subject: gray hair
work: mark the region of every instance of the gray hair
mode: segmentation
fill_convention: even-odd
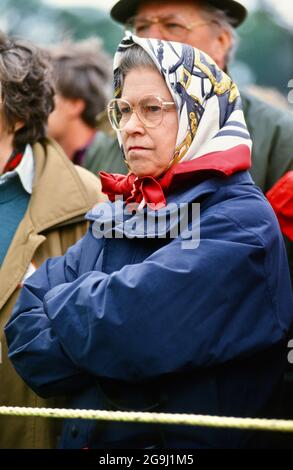
[[[145,50],[140,46],[135,44],[124,51],[119,68],[120,73],[123,81],[128,73],[132,70],[138,68],[149,68],[158,71],[157,67],[151,58]]]
[[[235,29],[236,20],[230,16],[227,11],[221,10],[206,3],[200,1],[199,4],[202,10],[202,16],[208,21],[214,21],[219,24],[220,27],[227,31],[231,34],[232,42],[231,46],[226,56],[225,61],[226,67],[234,58],[239,44],[239,40],[238,35]]]

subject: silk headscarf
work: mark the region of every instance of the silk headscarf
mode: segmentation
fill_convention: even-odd
[[[114,58],[114,77],[115,97],[121,97],[123,90],[123,78],[119,67],[124,53],[135,44],[143,48],[152,60],[165,81],[176,105],[178,116],[178,130],[175,149],[172,164],[162,176],[156,179],[149,176],[138,178],[131,173],[126,176],[120,175],[110,175],[100,171],[103,191],[109,196],[110,200],[114,200],[115,195],[123,195],[126,202],[144,202],[155,204],[158,208],[166,204],[165,195],[177,184],[204,172],[221,174],[228,176],[238,171],[248,169],[251,165],[251,140],[243,115],[240,95],[237,87],[226,73],[219,69],[213,60],[205,53],[189,45],[155,39],[146,39],[128,35],[121,41]],[[117,132],[118,139],[122,147],[120,132]]]

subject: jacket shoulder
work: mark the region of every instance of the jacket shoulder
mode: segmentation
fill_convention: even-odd
[[[50,219],[57,223],[61,223],[74,217],[84,214],[97,203],[106,200],[101,191],[101,184],[97,176],[96,176],[85,169],[75,165],[69,160],[60,146],[54,141],[50,139],[45,139],[44,141],[36,143],[33,147],[33,152],[35,157],[36,167],[35,181],[38,187],[42,187],[42,191],[35,192],[34,217],[35,220],[42,219],[43,207],[45,203],[46,211],[50,215]],[[58,185],[55,185],[53,194],[52,189],[51,181],[56,179],[56,175],[58,175]],[[60,208],[60,201],[66,200],[67,203],[64,209]],[[42,223],[41,229],[44,228]],[[48,224],[45,224],[46,228]]]
[[[256,97],[245,91],[241,91],[241,95],[243,106],[244,113],[252,116],[256,117],[261,114],[263,119],[270,123],[275,127],[279,126],[283,126],[287,127],[290,132],[293,133],[293,115],[290,110],[280,109]]]

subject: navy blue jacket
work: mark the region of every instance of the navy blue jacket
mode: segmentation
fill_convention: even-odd
[[[293,304],[286,254],[277,221],[269,204],[245,171],[227,178],[215,177],[170,195],[167,202],[182,203],[201,202],[200,245],[191,249],[182,249],[184,230],[175,238],[166,237],[148,238],[144,231],[132,239],[122,235],[123,215],[116,213],[116,227],[111,229],[113,203],[103,212],[100,205],[88,214],[93,223],[87,234],[63,256],[46,261],[38,271],[27,280],[6,330],[10,357],[18,373],[40,396],[70,395],[70,407],[79,408],[143,410],[251,417],[262,416],[271,412],[271,405],[284,370],[288,332],[293,318]],[[90,447],[103,448],[126,447],[243,447],[248,445],[249,435],[245,432],[204,428],[90,422],[67,420],[64,425],[61,447]],[[107,234],[102,238],[93,237],[98,225]],[[124,216],[124,224],[136,221],[130,216]],[[193,229],[198,222],[193,220],[188,228]]]

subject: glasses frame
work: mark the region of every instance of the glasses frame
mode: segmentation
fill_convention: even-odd
[[[110,101],[107,106],[107,111],[109,120],[112,127],[115,131],[123,131],[131,119],[134,112],[142,124],[147,128],[154,128],[158,127],[162,123],[164,115],[164,111],[167,111],[170,106],[175,106],[175,102],[164,101],[161,97],[154,95],[150,94],[146,94],[141,97],[136,104],[137,105],[132,105],[129,101],[123,98],[115,98]],[[154,125],[147,124],[136,108],[139,102],[140,102],[147,97],[156,98],[159,102],[161,106],[161,117],[159,121]],[[123,127],[116,127],[115,123],[111,120],[111,110],[115,108],[113,108],[113,104],[118,102],[122,101],[128,104],[131,110],[131,114],[128,120]]]
[[[185,34],[193,30],[194,27],[199,27],[216,22],[215,20],[197,21],[185,24],[185,20],[182,16],[171,17],[167,17],[163,18],[158,16],[144,17],[134,16],[129,19],[126,24],[125,27],[126,30],[130,30],[133,33],[139,36],[136,30],[135,22],[138,18],[147,23],[149,23],[149,26],[156,24],[162,25],[162,23],[167,21],[176,23],[176,20],[180,21],[180,20],[184,23],[179,25],[185,30]],[[144,37],[149,37],[147,35]],[[182,38],[185,36],[183,34]],[[143,37],[145,36],[141,36],[139,37]]]

